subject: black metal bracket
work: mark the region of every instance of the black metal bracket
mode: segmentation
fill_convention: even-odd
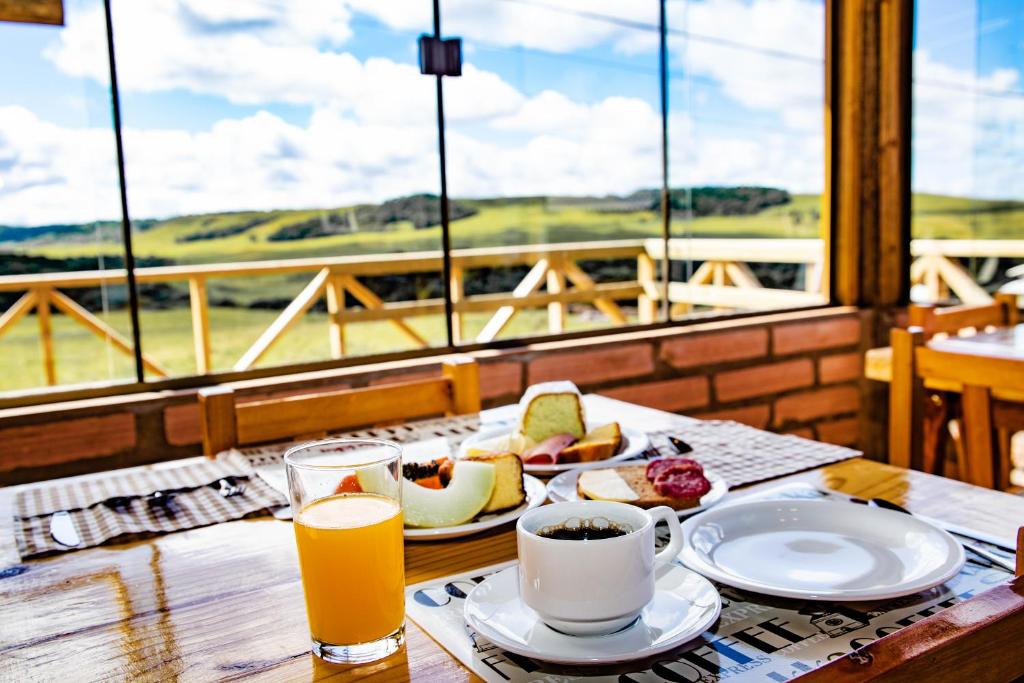
[[[419,61],[421,74],[441,76],[462,76],[461,38],[441,39],[437,37],[424,34],[419,37]]]

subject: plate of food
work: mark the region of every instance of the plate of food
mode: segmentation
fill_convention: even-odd
[[[633,458],[644,452],[649,444],[648,437],[642,431],[611,422],[599,424],[586,420],[582,398],[577,387],[572,382],[549,382],[531,386],[524,394],[519,405],[519,414],[516,425],[482,430],[464,440],[460,446],[459,457],[464,458],[497,453],[514,453],[523,460],[525,473],[538,475],[551,475],[572,470],[602,467],[609,463]]]
[[[585,500],[603,500],[629,503],[644,508],[666,505],[676,510],[680,517],[700,512],[720,501],[728,491],[728,485],[721,476],[710,470],[705,470],[695,460],[681,457],[666,457],[644,462],[623,464],[608,468],[565,472],[551,479],[548,485],[548,495],[553,502]]]

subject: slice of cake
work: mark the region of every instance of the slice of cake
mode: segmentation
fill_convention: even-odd
[[[537,384],[528,388],[519,404],[520,409],[519,432],[538,444],[553,436],[560,434],[570,434],[579,440],[586,435],[585,419],[579,389],[571,382],[563,381]]]
[[[621,431],[618,423],[614,422],[594,429],[578,442],[563,449],[558,456],[558,463],[564,463],[593,462],[610,458],[617,453],[622,441]]]
[[[494,453],[467,455],[465,459],[489,463],[495,466],[495,483],[492,495],[482,511],[483,514],[501,512],[517,508],[525,502],[526,494],[523,479],[523,463],[520,457],[514,453],[507,452],[503,453]]]

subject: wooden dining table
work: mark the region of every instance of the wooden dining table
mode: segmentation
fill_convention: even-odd
[[[11,533],[12,499],[18,488],[0,489],[0,616],[0,681],[98,680],[214,680],[244,678],[259,680],[306,680],[365,678],[377,681],[480,681],[412,622],[408,623],[407,645],[396,654],[376,663],[346,667],[329,665],[312,655],[291,523],[267,517],[246,519],[115,545],[109,545],[20,562]],[[996,537],[1015,537],[1017,523],[1024,519],[1024,498],[987,490],[924,473],[901,469],[862,458],[853,459],[732,491],[733,498],[786,481],[799,481],[865,498],[882,497],[928,516]],[[466,538],[436,542],[406,542],[406,580],[411,584],[514,559],[517,551],[513,525]],[[678,416],[609,399],[601,399],[626,422],[653,430],[671,427]]]

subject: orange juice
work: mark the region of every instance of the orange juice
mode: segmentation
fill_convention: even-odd
[[[350,645],[371,642],[389,635],[402,625],[404,618],[404,583],[403,520],[399,503],[391,498],[368,494],[342,494],[320,499],[303,508],[294,521],[300,566],[312,638],[322,643]]]

